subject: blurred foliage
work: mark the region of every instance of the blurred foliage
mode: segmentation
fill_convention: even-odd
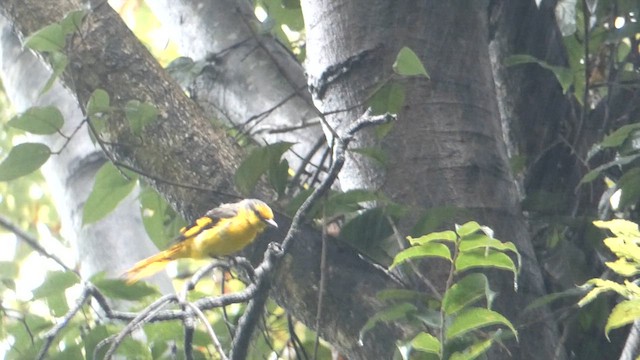
[[[636,223],[620,219],[616,219],[608,221],[595,221],[594,224],[599,228],[609,230],[614,236],[604,239],[604,244],[615,256],[616,260],[606,262],[606,266],[623,279],[622,281],[616,281],[603,278],[595,278],[588,281],[584,286],[590,290],[577,304],[582,307],[590,303],[603,294],[611,292],[615,293],[623,299],[611,310],[603,330],[608,340],[610,331],[629,325],[640,318],[640,287],[637,282],[640,271],[640,232]]]

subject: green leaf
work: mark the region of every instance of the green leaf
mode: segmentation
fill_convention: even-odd
[[[441,355],[442,351],[441,343],[437,338],[432,335],[425,332],[421,332],[411,340],[411,347],[415,350],[423,352],[435,354],[439,356]]]
[[[426,243],[428,244],[417,246],[413,246],[402,251],[397,254],[394,258],[393,262],[390,267],[391,269],[399,264],[412,259],[417,259],[425,257],[436,257],[443,258],[450,261],[452,260],[451,256],[451,252],[449,248],[444,244],[440,243]]]
[[[179,232],[179,229],[187,225],[186,221],[170,207],[168,203],[152,188],[143,185],[139,198],[141,205],[142,220],[147,233],[157,247],[161,249],[166,248]]]
[[[109,95],[105,90],[101,89],[96,89],[91,95],[87,103],[87,115],[90,116],[100,113],[105,113],[109,112],[110,108],[110,99]]]
[[[601,165],[595,168],[590,171],[581,179],[580,184],[588,183],[588,182],[592,181],[598,177],[602,171],[607,169],[611,167],[618,166],[626,165],[634,161],[640,157],[640,153],[636,153],[631,155],[618,157],[614,160]]]
[[[46,301],[49,309],[52,315],[58,317],[64,316],[69,310],[69,307],[65,295],[63,291],[62,293],[53,294],[46,297]]]
[[[484,250],[493,249],[501,252],[510,251],[517,256],[517,265],[516,272],[519,272],[519,269],[522,262],[521,257],[515,245],[510,242],[501,242],[501,241],[480,233],[476,233],[462,238],[459,245],[459,249],[461,253],[472,251],[479,249],[486,249]]]
[[[379,311],[372,316],[365,324],[359,334],[360,342],[363,339],[365,334],[376,326],[379,322],[389,322],[402,319],[405,319],[417,311],[417,309],[413,304],[407,303],[401,303],[392,307]]]
[[[607,321],[605,328],[605,334],[608,340],[609,338],[609,332],[614,329],[616,329],[631,323],[640,317],[640,299],[634,299],[632,300],[626,300],[621,302],[614,307],[611,312]]]
[[[107,296],[114,299],[119,299],[132,301],[136,301],[151,295],[160,295],[159,291],[154,287],[145,282],[137,282],[128,286],[125,281],[120,279],[110,279],[104,278],[104,274],[100,273],[92,278],[91,281],[95,287]]]
[[[9,181],[31,173],[41,167],[48,159],[51,154],[50,150],[46,145],[39,143],[22,143],[12,148],[6,158],[0,164],[0,181]]]
[[[253,190],[262,175],[266,173],[269,169],[279,167],[281,156],[294,144],[289,142],[279,142],[265,146],[253,149],[240,165],[235,174],[234,179],[236,185],[242,194],[247,195]]]
[[[137,100],[130,100],[125,105],[124,111],[131,130],[134,135],[140,135],[144,126],[155,121],[158,116],[158,110],[151,104],[147,103],[143,103]]]
[[[274,167],[269,169],[268,174],[269,182],[273,189],[275,190],[279,197],[284,196],[285,192],[289,175],[289,165],[288,160],[284,159]]]
[[[633,124],[625,125],[617,129],[610,134],[604,137],[604,139],[598,144],[600,148],[607,148],[618,147],[622,145],[635,131],[640,130],[640,123],[635,123]]]
[[[491,292],[489,287],[488,278],[483,274],[475,273],[466,276],[451,286],[445,293],[442,303],[442,310],[448,315],[452,315],[476,302]]]
[[[509,57],[505,60],[505,66],[513,66],[523,64],[531,63],[535,63],[544,68],[552,72],[558,81],[562,88],[564,93],[566,94],[572,84],[573,86],[574,78],[573,73],[570,68],[558,66],[551,65],[544,61],[538,59],[532,56],[524,54],[518,55],[513,55]]]
[[[457,240],[457,236],[455,232],[448,230],[449,231],[436,232],[432,233],[416,238],[409,236],[407,238],[411,245],[423,245],[430,242],[435,241],[439,241],[454,242]]]
[[[510,251],[514,253],[518,252],[514,244],[510,242],[503,242],[494,238],[492,238],[483,234],[472,234],[474,235],[467,236],[461,239],[459,246],[460,251],[468,251],[481,248],[489,248],[501,251]]]
[[[54,83],[64,71],[69,63],[68,57],[64,54],[59,52],[55,52],[51,54],[49,59],[53,71],[51,75],[41,90],[40,95],[45,93],[50,90]]]
[[[77,275],[71,272],[59,271],[54,271],[52,272],[48,272],[42,285],[41,285],[33,291],[33,299],[38,299],[54,295],[61,294],[65,291],[64,290],[74,285],[79,283],[79,279]]]
[[[461,352],[454,352],[448,360],[472,360],[483,354],[490,348],[494,341],[493,337],[486,340],[476,342]]]
[[[392,67],[394,71],[398,74],[404,76],[423,76],[429,79],[429,76],[424,66],[414,51],[407,47],[403,47],[399,52],[394,63]]]
[[[49,52],[56,52],[62,50],[66,44],[65,35],[62,25],[55,23],[46,26],[35,32],[26,38],[24,46],[36,51]]]
[[[45,107],[31,107],[23,113],[10,120],[6,125],[35,134],[42,135],[47,135],[56,133],[64,125],[64,120],[60,111],[55,106],[49,106]]]
[[[111,335],[106,326],[104,325],[98,325],[91,329],[90,329],[88,333],[82,333],[82,343],[85,349],[86,359],[91,360],[103,359],[106,352],[109,346],[103,346],[97,354],[95,358],[93,356],[97,345],[103,340]]]
[[[378,89],[369,100],[369,105],[373,115],[378,115],[388,113],[398,114],[401,110],[405,102],[405,90],[402,84],[395,82],[388,82]]]
[[[479,250],[471,250],[459,254],[455,262],[456,272],[461,272],[473,268],[494,268],[512,271],[516,276],[518,271],[516,266],[511,258],[502,252]]]
[[[619,180],[617,184],[621,191],[621,195],[618,207],[622,209],[635,204],[640,198],[640,167],[635,167],[625,172],[623,176]]]
[[[493,325],[503,325],[510,329],[517,339],[517,332],[511,322],[502,315],[494,311],[484,308],[472,308],[459,314],[452,322],[446,331],[446,336],[448,340],[461,336],[471,331]]]
[[[481,230],[482,228],[478,223],[474,221],[470,221],[462,225],[456,225],[456,233],[461,237],[463,237],[468,236],[477,232]]]
[[[82,24],[84,17],[88,14],[89,10],[76,10],[68,13],[65,17],[60,23],[63,33],[67,34],[71,34],[77,32]]]
[[[120,202],[132,191],[136,184],[136,179],[126,179],[111,162],[106,162],[97,173],[95,182],[92,190],[83,208],[83,224],[89,224],[98,221],[113,211]]]

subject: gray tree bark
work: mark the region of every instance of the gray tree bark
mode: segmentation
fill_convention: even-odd
[[[209,113],[229,122],[242,130],[246,130],[258,143],[293,142],[292,152],[288,152],[285,157],[293,169],[299,169],[302,161],[323,138],[317,111],[313,105],[306,87],[306,81],[302,67],[283,45],[270,36],[261,33],[249,1],[219,0],[213,1],[183,0],[177,1],[160,0],[147,3],[178,44],[182,55],[201,62],[207,58],[210,65],[188,86],[193,98]],[[312,158],[314,164],[318,165],[326,146],[321,146]]]
[[[437,209],[446,206],[467,210],[450,220],[459,222],[474,219],[493,228],[497,238],[514,242],[523,256],[523,267],[519,279],[519,289],[514,294],[512,280],[499,277],[498,309],[522,327],[519,344],[509,343],[511,355],[497,349],[490,358],[536,359],[562,357],[562,350],[557,351],[556,324],[543,313],[528,317],[522,316],[522,311],[529,302],[544,294],[541,274],[519,205],[519,197],[509,167],[497,103],[488,48],[489,40],[488,14],[485,2],[433,1],[426,2],[310,0],[301,2],[307,30],[307,70],[316,105],[323,112],[336,114],[326,117],[333,127],[344,126],[364,109],[364,103],[379,81],[391,72],[391,66],[401,46],[409,46],[420,56],[431,76],[431,80],[413,79],[407,83],[405,104],[392,131],[379,144],[371,134],[360,137],[360,144],[366,146],[380,144],[390,157],[386,171],[376,171],[366,159],[353,157],[351,164],[341,175],[341,185],[350,188],[379,188],[393,200],[413,208]],[[442,284],[443,270],[430,266],[427,276]],[[401,227],[406,234],[415,220],[415,216]]]

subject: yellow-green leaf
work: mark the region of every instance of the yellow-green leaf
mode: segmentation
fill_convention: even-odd
[[[440,341],[432,335],[425,332],[421,332],[411,340],[410,344],[413,349],[423,352],[432,353],[440,356],[442,352],[441,345]]]
[[[424,66],[419,58],[414,51],[407,47],[403,47],[399,52],[393,65],[393,70],[398,74],[404,76],[423,76],[429,79],[429,76]]]
[[[605,334],[609,339],[609,332],[614,329],[616,329],[631,323],[640,317],[640,299],[635,299],[633,300],[627,300],[621,302],[613,308],[605,326]]]
[[[396,255],[390,268],[392,268],[408,260],[413,259],[417,259],[425,257],[437,257],[446,259],[450,261],[452,260],[451,256],[451,252],[449,248],[445,245],[441,243],[426,243],[428,244],[417,246],[413,246],[402,251],[397,254]]]
[[[631,262],[623,258],[620,258],[615,261],[611,262],[604,263],[610,268],[620,275],[627,277],[631,277],[639,273],[640,273],[640,268],[638,262]]]
[[[422,245],[434,241],[439,241],[456,242],[457,236],[455,232],[448,230],[449,231],[436,232],[432,233],[416,238],[410,237],[412,236],[407,237],[407,238],[411,245]]]
[[[487,277],[483,274],[475,273],[466,276],[454,284],[446,291],[442,301],[442,310],[448,315],[452,315],[483,298],[489,293],[491,293]]]
[[[471,331],[493,325],[503,325],[510,329],[517,339],[517,331],[510,321],[500,314],[494,311],[484,308],[473,308],[459,314],[453,321],[446,331],[446,336],[448,340],[461,336]]]
[[[473,268],[495,268],[512,271],[516,276],[517,272],[517,268],[512,259],[504,253],[495,251],[479,249],[480,250],[473,250],[460,253],[455,262],[456,271],[459,272]]]
[[[481,230],[481,225],[474,221],[470,221],[462,225],[456,225],[456,233],[461,237],[463,237],[468,236],[477,232]]]
[[[454,352],[448,360],[472,360],[483,354],[490,348],[494,341],[494,337],[486,340],[477,342],[468,347],[464,350],[460,352]]]
[[[638,230],[638,225],[630,221],[621,219],[615,219],[607,221],[594,221],[593,224],[597,227],[610,230],[614,235],[619,236],[631,236],[640,237],[640,233]]]

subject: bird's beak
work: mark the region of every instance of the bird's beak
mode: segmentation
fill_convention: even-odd
[[[276,222],[272,219],[264,219],[265,222],[270,226],[276,228],[278,228],[278,226]]]

